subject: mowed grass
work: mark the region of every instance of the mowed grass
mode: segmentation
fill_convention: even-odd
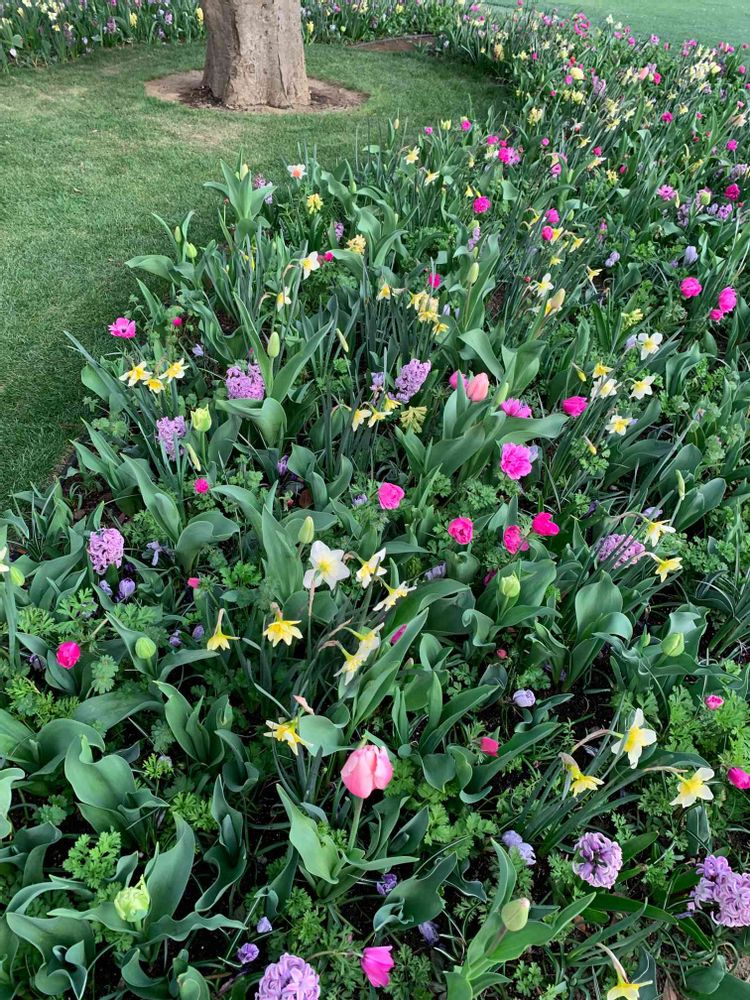
[[[539,3],[540,9],[550,11],[555,8],[562,17],[582,10],[593,22],[601,22],[609,15],[633,29],[639,37],[653,33],[658,34],[664,41],[679,42],[692,37],[712,46],[723,40],[737,46],[750,39],[750,0],[663,0],[585,0],[581,5],[563,1],[559,3]],[[504,8],[516,8],[516,0],[489,0],[493,5]]]
[[[220,158],[233,164],[241,147],[251,169],[278,181],[285,176],[284,163],[296,160],[299,143],[316,147],[322,160],[331,164],[367,141],[391,115],[415,127],[473,110],[479,114],[502,99],[496,85],[465,69],[418,54],[390,54],[327,46],[308,47],[308,73],[370,94],[369,100],[356,111],[309,115],[253,116],[175,106],[144,96],[144,81],[202,65],[202,45],[117,50],[44,70],[18,72],[0,80],[0,500],[0,509],[6,508],[10,492],[46,481],[68,452],[70,439],[78,434],[84,391],[79,378],[81,361],[64,337],[65,329],[94,351],[110,347],[106,326],[126,308],[136,280],[123,263],[136,254],[166,251],[166,239],[150,213],[158,213],[174,226],[192,208],[199,210],[191,231],[197,243],[215,233],[216,195],[201,188],[204,181],[218,177]]]

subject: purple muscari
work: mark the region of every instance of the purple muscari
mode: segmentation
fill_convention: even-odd
[[[432,366],[430,361],[423,362],[417,359],[413,359],[402,367],[394,383],[395,393],[395,399],[402,403],[407,403],[419,391],[430,372]]]
[[[384,386],[385,376],[383,372],[376,372],[371,374],[371,390],[374,394],[378,394]]]
[[[121,567],[124,553],[124,537],[116,528],[100,529],[89,536],[88,553],[95,572],[100,576],[104,574],[110,566]]]
[[[574,872],[585,881],[594,887],[611,889],[615,883],[623,863],[622,852],[618,843],[599,833],[588,832],[582,835],[575,845],[575,849],[580,856],[581,861],[573,863],[572,867]]]
[[[254,943],[244,943],[238,950],[236,954],[237,959],[243,966],[251,963],[259,956],[259,949]]]
[[[175,460],[176,456],[176,442],[184,438],[187,432],[187,427],[184,417],[179,416],[173,419],[166,416],[156,420],[156,439],[163,447],[169,459]],[[180,447],[180,455],[183,451]]]
[[[614,569],[637,562],[645,553],[645,546],[630,535],[613,533],[599,540],[594,546],[597,558],[602,563],[615,554],[617,556],[613,564]]]
[[[436,565],[425,572],[424,575],[425,580],[431,581],[445,577],[447,572],[447,564],[444,562]]]
[[[191,634],[194,641],[200,641],[203,637],[205,633],[205,630],[203,626],[199,624],[200,625],[196,625]]]
[[[692,911],[705,905],[712,905],[714,909],[712,916],[717,924],[728,927],[741,927],[750,926],[750,873],[735,873],[725,857],[709,855],[697,867],[697,873],[701,876],[698,885],[694,888],[688,909]]]
[[[176,649],[182,647],[182,639],[179,630],[178,630],[171,634],[168,641],[171,647]]]
[[[238,366],[228,368],[225,381],[229,399],[249,399],[262,400],[265,396],[266,389],[264,380],[258,365],[250,364],[246,372]]]
[[[440,937],[437,925],[432,921],[427,921],[418,925],[418,929],[426,943],[430,946],[435,946],[438,942]]]
[[[536,702],[536,697],[533,691],[526,689],[519,689],[513,694],[512,699],[515,705],[520,708],[531,708]]]
[[[117,600],[123,602],[127,601],[134,593],[136,589],[135,581],[126,577],[121,580],[118,586]]]
[[[397,875],[394,873],[390,872],[388,873],[384,873],[381,879],[376,884],[376,891],[382,896],[386,896],[395,888],[399,881]]]
[[[343,223],[339,221],[334,223],[334,230],[337,243],[341,240],[344,234],[345,228]]]
[[[278,962],[270,964],[266,969],[258,986],[255,1000],[319,1000],[321,993],[318,975],[313,968],[300,957],[286,953],[281,955]]]
[[[261,917],[256,926],[256,933],[263,934],[269,933],[273,930],[270,920],[265,916]]]

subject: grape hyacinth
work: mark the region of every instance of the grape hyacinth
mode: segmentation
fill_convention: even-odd
[[[717,924],[728,927],[743,927],[750,926],[750,873],[735,873],[726,858],[720,856],[708,855],[696,870],[701,877],[699,882],[692,892],[691,900],[688,904],[688,910],[693,911],[707,904],[715,907],[712,917]]]
[[[266,386],[258,364],[253,364],[248,366],[247,372],[238,366],[228,368],[225,381],[229,399],[249,399],[262,400],[265,396]]]
[[[165,452],[170,460],[175,460],[177,452],[176,449],[176,442],[184,438],[187,432],[187,427],[184,417],[180,416],[173,419],[166,416],[156,420],[156,439],[164,448]],[[182,448],[179,453],[182,454]]]
[[[608,560],[613,554],[617,553],[617,557],[614,562],[614,569],[637,562],[644,554],[646,550],[644,545],[629,535],[614,533],[599,540],[595,546],[597,558],[601,562]]]
[[[258,986],[255,1000],[319,1000],[321,995],[318,975],[313,968],[300,957],[286,953],[281,955],[278,962],[270,964],[266,969]]]
[[[100,576],[104,575],[110,566],[121,567],[124,553],[124,537],[116,528],[100,529],[89,536],[88,554],[95,572]]]
[[[395,391],[395,399],[402,403],[408,403],[413,396],[420,390],[432,367],[430,361],[423,362],[417,359],[413,359],[402,367],[394,383]]]
[[[622,852],[618,843],[599,833],[588,832],[582,835],[576,843],[575,848],[582,860],[572,865],[573,871],[586,882],[595,887],[611,889],[615,883],[623,863]]]

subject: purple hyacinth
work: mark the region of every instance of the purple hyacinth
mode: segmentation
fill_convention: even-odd
[[[321,994],[318,973],[300,957],[285,953],[279,958],[278,962],[270,964],[266,969],[258,986],[255,1000],[319,1000]]]
[[[430,361],[423,362],[417,359],[413,359],[402,367],[394,383],[396,400],[402,403],[407,403],[420,390],[432,367]]]
[[[618,843],[599,833],[587,832],[576,843],[575,848],[582,860],[572,865],[573,871],[586,882],[595,887],[611,889],[615,883],[623,863],[622,852]]]
[[[696,870],[701,877],[698,885],[694,888],[688,907],[691,911],[709,904],[715,907],[712,917],[716,923],[728,927],[741,927],[750,926],[750,873],[735,873],[726,858],[720,856],[708,855]]]
[[[395,888],[399,881],[397,875],[394,873],[390,872],[388,873],[384,873],[381,879],[376,884],[376,889],[379,895],[386,896]]]
[[[186,423],[184,417],[180,416],[173,419],[165,416],[156,421],[156,439],[164,448],[165,452],[170,460],[175,460],[177,452],[176,450],[178,441],[185,437],[187,430]],[[180,454],[182,454],[182,448],[180,448]]]
[[[427,945],[432,947],[438,943],[440,936],[437,926],[433,921],[426,921],[419,924],[418,929]]]
[[[259,956],[259,948],[254,943],[244,943],[238,950],[236,955],[237,959],[243,966],[251,963]]]
[[[124,553],[124,537],[116,528],[100,529],[89,536],[88,554],[95,572],[99,575],[104,575],[110,566],[121,567]]]
[[[599,540],[594,546],[597,558],[602,563],[616,554],[616,558],[613,565],[616,568],[635,563],[643,556],[646,550],[644,545],[629,535],[614,533]]]
[[[258,365],[253,364],[248,366],[247,372],[238,366],[233,366],[228,369],[226,375],[226,385],[229,399],[249,399],[262,400],[265,396],[266,388],[264,380]]]
[[[343,223],[339,221],[334,223],[334,230],[336,241],[340,242],[344,234],[345,228]]]

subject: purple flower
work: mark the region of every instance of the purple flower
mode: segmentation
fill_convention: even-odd
[[[287,474],[289,457],[285,455],[283,455],[276,464],[277,472],[279,476],[283,476]]]
[[[686,265],[689,265],[697,261],[698,257],[698,253],[695,247],[689,244],[686,248],[683,254],[683,260]]]
[[[574,872],[585,881],[594,887],[611,889],[615,883],[623,863],[622,852],[618,843],[599,833],[587,832],[580,837],[575,846],[575,850],[581,856],[581,861],[573,863],[572,867]]]
[[[264,380],[258,365],[249,365],[246,373],[239,365],[228,368],[225,381],[229,399],[247,399],[262,400],[265,396],[266,388]]]
[[[152,553],[151,558],[151,565],[154,567],[158,565],[159,557],[162,552],[165,551],[158,540],[154,540],[146,544],[146,549]],[[144,557],[149,556],[148,552],[144,553]]]
[[[501,838],[502,842],[510,851],[515,850],[526,865],[530,867],[535,865],[536,861],[535,853],[533,847],[529,844],[524,842],[520,834],[513,830],[509,830],[504,833]]]
[[[712,916],[716,923],[728,927],[741,927],[750,926],[750,873],[735,873],[726,858],[720,856],[708,855],[696,870],[701,877],[698,885],[694,888],[688,907],[691,911],[707,904],[715,907]]]
[[[509,830],[504,833],[501,839],[503,844],[508,847],[516,847],[523,843],[523,839],[520,834],[513,830]]]
[[[261,917],[256,926],[256,933],[263,934],[269,933],[273,930],[270,920],[265,916]]]
[[[373,393],[377,394],[382,390],[385,380],[385,376],[383,372],[376,372],[371,374],[371,384],[370,388]]]
[[[359,494],[353,498],[352,503],[352,507],[358,507],[363,505],[368,502],[368,498],[366,494]]]
[[[388,895],[396,886],[399,880],[395,873],[385,873],[382,877],[376,884],[376,891],[382,896]]]
[[[136,589],[135,581],[126,577],[121,580],[118,586],[118,593],[117,600],[123,602],[128,600],[134,593]]]
[[[613,566],[617,568],[637,562],[645,553],[645,546],[630,535],[614,533],[599,540],[594,546],[597,558],[600,562],[604,562],[614,555],[616,556]]]
[[[185,437],[187,430],[186,423],[184,417],[180,416],[173,419],[165,416],[156,421],[156,439],[163,447],[166,454],[170,460],[175,460],[176,456],[176,449],[178,441]],[[183,451],[180,447],[180,455]]]
[[[199,341],[198,343],[194,344],[192,348],[192,353],[195,357],[200,358],[204,356],[205,352],[202,345]]]
[[[610,268],[614,266],[620,259],[620,254],[615,250],[610,253],[609,257],[605,260],[604,265],[605,267]]]
[[[515,705],[520,708],[531,708],[536,702],[536,697],[533,691],[526,689],[519,689],[513,694],[512,699]]]
[[[205,633],[204,625],[196,625],[191,634],[194,641],[198,642],[202,639]]]
[[[536,863],[535,851],[530,844],[524,842],[516,846],[516,849],[522,859],[528,867],[533,867]]]
[[[99,587],[110,599],[113,595],[112,587],[103,579],[99,581]]]
[[[101,576],[113,565],[119,568],[121,566],[124,553],[124,537],[116,528],[100,529],[89,536],[88,554],[95,572]]]
[[[334,230],[336,241],[339,243],[344,234],[345,228],[343,222],[337,221],[334,225]]]
[[[243,966],[251,963],[259,956],[259,949],[254,943],[244,943],[238,950],[236,954],[237,959]]]
[[[318,975],[313,968],[300,957],[286,953],[281,955],[278,962],[270,964],[266,969],[258,986],[256,1000],[319,1000],[321,994]]]
[[[402,403],[407,403],[420,390],[432,367],[430,361],[422,362],[417,359],[413,359],[402,367],[394,383],[395,392],[395,399]]]
[[[171,634],[168,641],[171,647],[176,649],[182,647],[182,639],[179,630],[178,630]]]
[[[418,925],[418,929],[426,943],[431,947],[437,944],[440,937],[437,926],[433,921],[427,921]]]
[[[445,577],[447,572],[447,564],[444,561],[431,568],[424,573],[424,580],[431,581]]]

